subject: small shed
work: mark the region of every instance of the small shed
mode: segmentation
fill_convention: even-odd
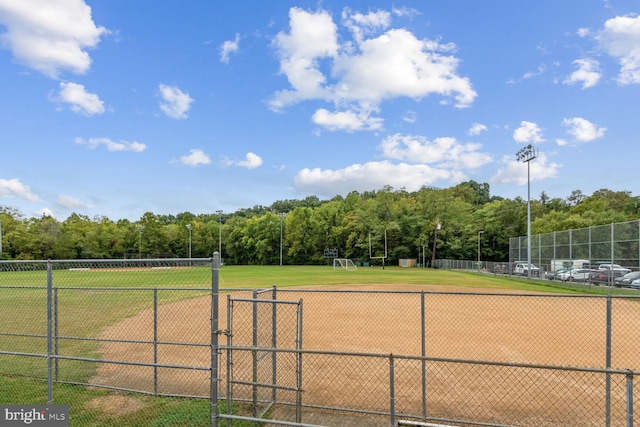
[[[416,267],[417,265],[417,259],[399,259],[399,266],[402,267]]]

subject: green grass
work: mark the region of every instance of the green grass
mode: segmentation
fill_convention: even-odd
[[[57,292],[58,334],[64,336],[97,337],[104,328],[153,306],[153,289],[157,289],[158,305],[209,294],[212,280],[211,268],[195,267],[157,270],[53,271],[53,285]],[[221,289],[285,287],[362,284],[390,285],[391,290],[395,284],[420,284],[458,287],[466,292],[470,289],[490,289],[498,293],[503,290],[530,292],[606,294],[610,289],[595,286],[589,288],[547,281],[532,281],[504,276],[471,272],[390,266],[364,267],[349,272],[327,266],[222,266],[219,271],[219,285]],[[56,384],[54,390],[55,404],[71,404],[72,425],[150,425],[159,426],[182,425],[207,425],[209,406],[206,400],[181,399],[134,395],[128,397],[139,401],[141,409],[127,414],[107,414],[90,407],[89,402],[100,397],[120,395],[111,391],[99,390],[78,386]],[[45,335],[47,327],[46,271],[30,272],[0,272],[0,287],[14,286],[18,287],[0,289],[0,332]],[[21,403],[46,403],[47,393],[46,384],[47,366],[45,358],[0,355],[0,404]],[[0,336],[0,351],[9,351],[45,354],[47,349],[46,338]],[[86,382],[95,375],[97,364],[72,361],[61,361],[65,381]],[[99,358],[97,341],[60,340],[60,354]],[[614,290],[618,293],[638,294],[634,291]]]
[[[637,295],[637,291],[620,289],[611,290],[605,287],[591,286],[543,280],[528,280],[523,278],[456,270],[448,270],[421,268],[407,268],[395,266],[379,267],[361,267],[356,271],[347,271],[325,266],[223,266],[220,270],[220,288],[268,288],[275,284],[280,287],[362,284],[378,284],[389,285],[400,284],[437,285],[452,287],[486,289],[531,292],[602,294],[608,293]]]

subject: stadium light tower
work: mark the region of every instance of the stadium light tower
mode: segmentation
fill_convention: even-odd
[[[527,163],[527,185],[528,187],[527,204],[527,273],[528,279],[531,279],[531,214],[530,191],[530,162],[537,157],[538,151],[530,144],[517,152],[516,155],[518,161]]]

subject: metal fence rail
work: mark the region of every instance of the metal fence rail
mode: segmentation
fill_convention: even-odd
[[[638,386],[637,371],[554,366],[411,356],[284,349],[276,349],[277,354],[301,354],[304,366],[333,366],[333,369],[305,370],[302,385],[304,397],[300,403],[291,395],[280,395],[274,411],[278,420],[308,424],[370,426],[394,425],[400,420],[426,421],[459,425],[507,426],[571,426],[633,425],[633,412],[638,403],[634,400],[633,389]],[[421,378],[419,374],[423,362],[427,365],[426,396],[421,395]],[[235,353],[251,353],[256,347],[229,347]],[[610,380],[610,402],[605,401],[606,387]],[[427,403],[427,416],[423,415],[422,401],[424,397]],[[268,422],[257,418],[244,418],[257,422]],[[331,394],[325,389],[331,383]],[[274,351],[270,347],[257,350]],[[296,413],[300,413],[302,418],[296,419]]]
[[[0,278],[0,404],[52,402],[71,405],[72,424],[121,425],[122,419],[109,412],[124,399],[146,408],[124,415],[128,423],[147,424],[160,417],[170,424],[212,425],[243,419],[286,425],[394,425],[400,421],[464,425],[506,426],[565,425],[632,426],[638,403],[640,296],[545,295],[400,291],[369,291],[282,289],[247,290],[219,289],[215,259],[143,261],[2,263]],[[192,287],[176,287],[178,277]]]

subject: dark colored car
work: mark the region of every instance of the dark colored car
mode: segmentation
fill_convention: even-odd
[[[636,272],[631,272],[619,277],[614,278],[614,284],[615,286],[626,287],[631,286],[633,281],[637,279],[640,279],[640,271],[634,271]]]
[[[597,270],[594,270],[590,275],[589,281],[594,284],[599,285],[614,285],[615,283],[614,281],[616,277],[620,277],[624,274],[616,270],[608,270],[601,269]]]

